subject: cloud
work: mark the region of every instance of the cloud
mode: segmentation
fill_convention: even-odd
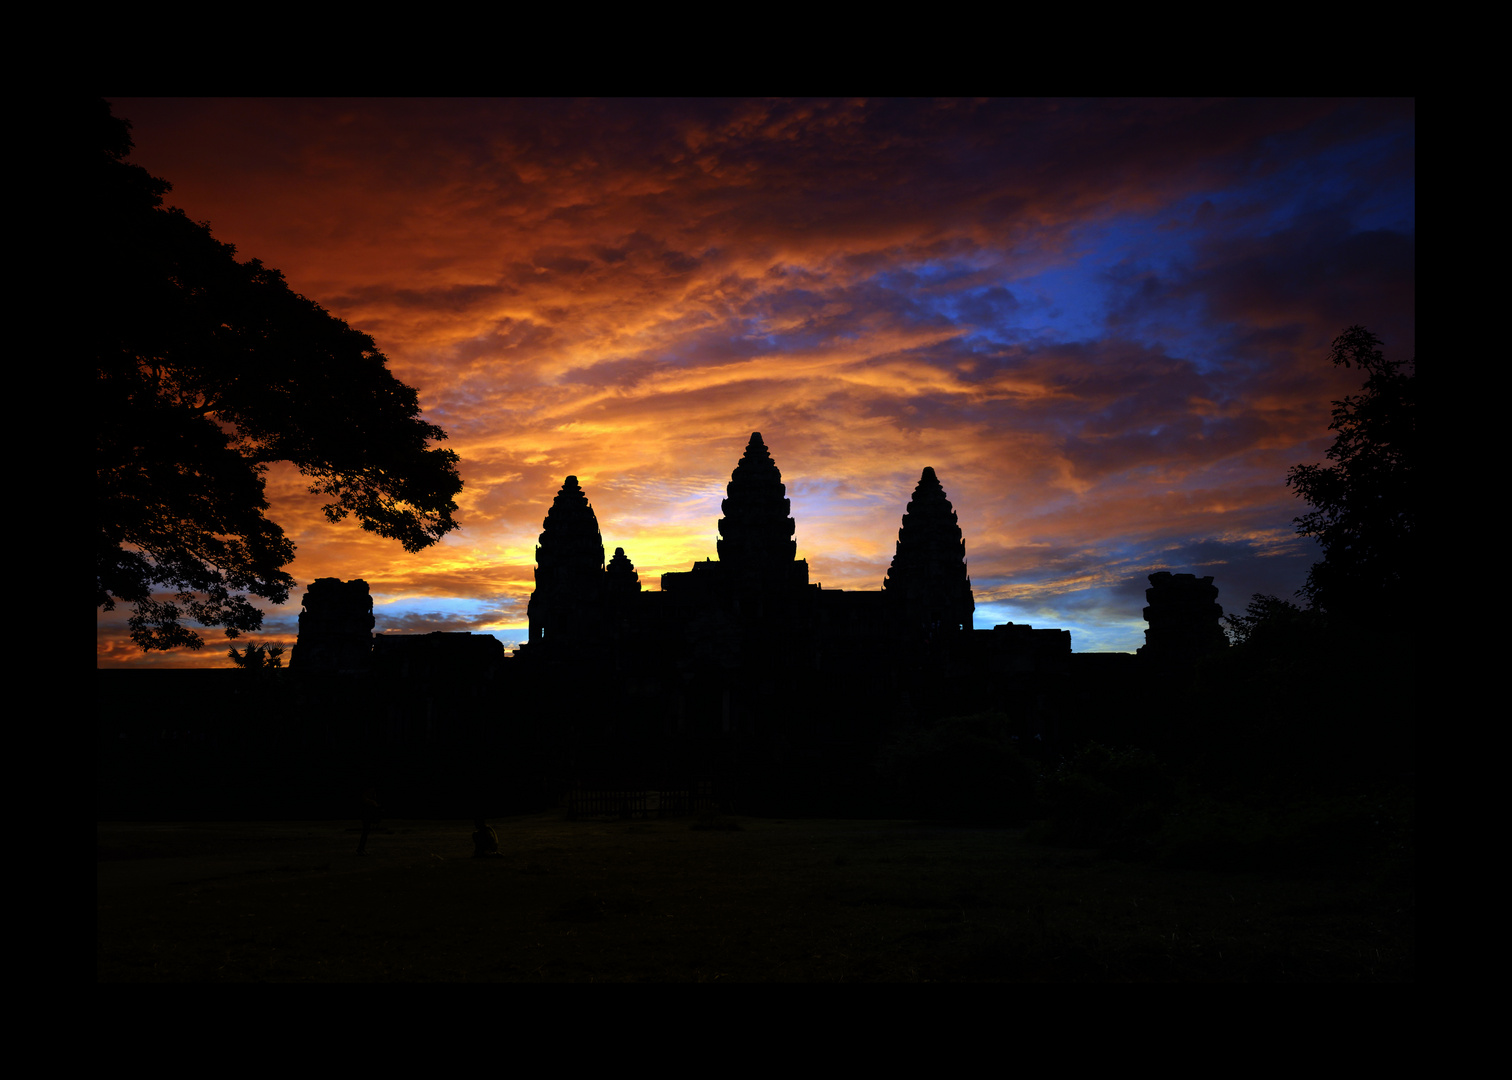
[[[522,618],[541,522],[565,475],[580,476],[610,547],[625,546],[647,587],[712,550],[722,491],[751,431],[762,430],[790,487],[800,550],[827,586],[878,588],[904,506],[923,466],[935,466],[960,516],[979,604],[1017,603],[1045,618],[1138,619],[1142,575],[1157,567],[1214,574],[1227,599],[1234,587],[1290,594],[1310,560],[1289,530],[1298,505],[1282,483],[1289,465],[1322,457],[1331,399],[1350,391],[1351,375],[1328,368],[1327,343],[1347,324],[1366,323],[1396,349],[1413,347],[1412,102],[1392,101],[902,101],[863,99],[732,101],[120,101],[115,112],[133,120],[137,162],[175,183],[169,198],[241,250],[283,270],[292,286],[372,335],[462,459],[461,531],[415,557],[349,523],[329,525],[292,470],[269,472],[270,513],[297,543],[296,579],[365,577],[380,599],[419,598],[402,625],[464,628]],[[462,615],[423,599],[471,604]]]

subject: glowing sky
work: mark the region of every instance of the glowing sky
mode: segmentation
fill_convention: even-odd
[[[166,200],[375,340],[461,458],[460,530],[416,556],[347,522],[331,526],[289,466],[269,472],[270,514],[298,545],[291,602],[269,610],[262,639],[292,645],[302,591],[315,577],[365,578],[373,588],[379,631],[473,630],[522,641],[541,521],[566,474],[577,475],[595,508],[608,552],[623,545],[647,586],[714,553],[720,498],[751,431],[761,431],[789,489],[799,554],[826,588],[880,589],[906,503],[924,466],[935,467],[963,527],[980,628],[1008,621],[1071,629],[1075,651],[1132,650],[1142,644],[1145,576],[1160,569],[1213,575],[1226,611],[1258,591],[1291,596],[1318,553],[1290,524],[1305,509],[1283,485],[1290,465],[1323,460],[1331,400],[1359,388],[1360,376],[1327,365],[1328,343],[1349,324],[1364,324],[1398,357],[1414,356],[1415,124],[1412,101],[589,101],[113,99],[113,112],[133,123],[133,162],[174,184]],[[99,665],[227,666],[222,631],[208,630],[203,651],[142,655],[125,636],[126,608],[98,618]]]

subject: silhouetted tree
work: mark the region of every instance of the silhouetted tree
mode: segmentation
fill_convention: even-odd
[[[1306,608],[1272,595],[1255,593],[1252,597],[1244,613],[1231,612],[1223,617],[1225,629],[1234,645],[1265,647],[1279,639],[1289,640],[1304,636],[1309,637],[1326,628],[1326,618],[1318,609]]]
[[[242,652],[233,647],[229,651],[229,657],[237,667],[255,671],[281,668],[284,650],[281,646],[271,645],[262,646],[249,642]]]
[[[1256,593],[1243,615],[1230,614],[1226,625],[1237,649],[1204,672],[1210,697],[1234,702],[1222,724],[1192,729],[1191,741],[1212,774],[1247,775],[1246,782],[1276,785],[1410,769],[1415,701],[1414,651],[1402,617],[1416,581],[1414,538],[1417,502],[1415,361],[1387,361],[1380,340],[1362,326],[1350,326],[1332,343],[1332,363],[1365,371],[1362,391],[1333,403],[1331,465],[1298,465],[1288,473],[1287,484],[1314,509],[1295,520],[1298,533],[1319,539],[1325,557],[1313,566],[1300,593],[1309,607]]]
[[[1315,509],[1294,521],[1300,534],[1317,538],[1323,548],[1324,560],[1314,565],[1301,592],[1314,607],[1355,622],[1395,612],[1408,597],[1407,578],[1415,571],[1413,544],[1417,503],[1415,361],[1387,361],[1380,349],[1381,341],[1361,326],[1351,326],[1334,341],[1330,358],[1335,365],[1362,368],[1368,376],[1361,393],[1335,401],[1330,429],[1338,434],[1326,455],[1335,465],[1298,465],[1289,472],[1287,484]]]
[[[132,148],[128,123],[111,115],[107,102],[95,101],[81,118],[72,159],[82,183],[78,294],[69,299],[85,315],[84,341],[96,365],[97,606],[108,611],[120,600],[132,604],[131,637],[144,650],[202,646],[200,636],[179,622],[185,615],[234,637],[261,627],[262,615],[244,593],[282,604],[295,582],[284,570],[295,547],[265,513],[264,476],[269,462],[289,461],[310,481],[310,491],[329,498],[323,510],[333,523],[354,513],[365,529],[399,541],[410,553],[423,549],[456,527],[454,497],[461,488],[454,452],[426,447],[446,433],[421,419],[416,390],[395,379],[372,339],[288,288],[279,271],[235,259],[235,248],[214,239],[208,227],[161,203],[172,185],[123,160]]]

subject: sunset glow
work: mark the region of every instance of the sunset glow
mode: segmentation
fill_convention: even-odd
[[[541,521],[567,474],[576,475],[596,511],[607,551],[623,546],[646,587],[715,553],[720,499],[752,431],[760,431],[787,484],[800,557],[824,588],[879,590],[891,559],[902,513],[924,466],[936,469],[964,532],[979,628],[1010,621],[1071,630],[1076,652],[1139,648],[1146,575],[1160,569],[1214,576],[1225,611],[1242,607],[1254,591],[1292,596],[1318,551],[1292,531],[1302,506],[1283,485],[1289,466],[1324,459],[1331,401],[1359,388],[1359,374],[1328,366],[1329,342],[1349,324],[1369,326],[1393,358],[1414,356],[1415,120],[1411,101],[768,101],[184,100],[112,98],[112,111],[132,123],[133,162],[173,183],[165,201],[286,276],[289,286],[374,338],[461,459],[460,529],[416,556],[348,521],[332,526],[292,465],[268,471],[269,514],[296,542],[295,591],[254,640],[293,644],[302,592],[317,577],[368,580],[380,633],[470,630],[522,642]],[[98,617],[98,665],[229,666],[221,630],[209,630],[202,651],[143,654],[130,643],[124,607]]]

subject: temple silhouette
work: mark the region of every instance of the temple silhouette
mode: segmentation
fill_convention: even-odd
[[[1160,571],[1150,577],[1147,642],[1138,654],[1072,654],[1070,631],[1012,624],[976,630],[964,536],[940,478],[926,466],[901,517],[895,552],[880,591],[826,589],[810,581],[809,564],[797,556],[794,520],[780,470],[759,432],[752,434],[730,478],[718,523],[717,556],[661,576],[660,591],[646,590],[623,546],[608,557],[596,513],[576,476],[567,476],[545,515],[536,552],[535,589],[528,604],[529,637],[511,658],[490,634],[373,635],[372,600],[365,581],[317,580],[307,591],[289,671],[311,695],[341,685],[391,743],[461,738],[528,749],[546,782],[591,787],[665,786],[694,775],[745,788],[801,775],[863,773],[879,741],[893,732],[950,715],[1001,713],[1025,746],[1053,746],[1073,735],[1099,735],[1134,708],[1158,703],[1160,683],[1227,645],[1212,579]]]
[[[870,695],[888,701],[893,714],[909,715],[913,693],[906,670],[954,656],[971,630],[974,607],[958,520],[933,468],[925,468],[902,520],[896,552],[881,592],[822,589],[810,580],[808,563],[796,557],[795,524],[779,469],[759,433],[753,433],[731,477],[718,526],[717,558],[695,563],[689,571],[663,574],[660,592],[645,591],[623,547],[607,560],[594,510],[574,476],[568,476],[545,518],[537,552],[536,587],[529,604],[529,638],[516,655],[526,665],[585,667],[604,676],[655,671],[672,685],[719,684],[719,728],[750,734],[778,723],[779,717],[826,704],[839,711]],[[982,655],[1069,653],[1069,633],[1023,629],[1017,634],[988,634],[975,648]]]
[[[661,807],[738,806],[743,812],[893,814],[879,794],[876,759],[886,740],[949,717],[991,714],[1027,752],[1056,754],[1087,738],[1128,745],[1183,737],[1169,726],[1174,716],[1207,716],[1200,662],[1227,649],[1213,578],[1163,571],[1149,575],[1146,645],[1135,653],[1073,653],[1070,631],[1012,624],[976,630],[965,539],[940,477],[925,467],[902,515],[893,559],[877,592],[820,588],[797,553],[795,523],[780,470],[759,433],[751,433],[721,502],[716,556],[661,576],[660,591],[646,590],[626,549],[607,553],[589,494],[569,475],[543,517],[526,642],[510,657],[492,634],[376,634],[368,582],[318,579],[304,593],[297,643],[284,670],[99,671],[101,806],[126,817],[344,816],[357,792],[376,786],[389,814],[462,817],[558,805],[596,805],[586,792],[657,793]],[[165,701],[205,701],[205,709],[165,708]]]

